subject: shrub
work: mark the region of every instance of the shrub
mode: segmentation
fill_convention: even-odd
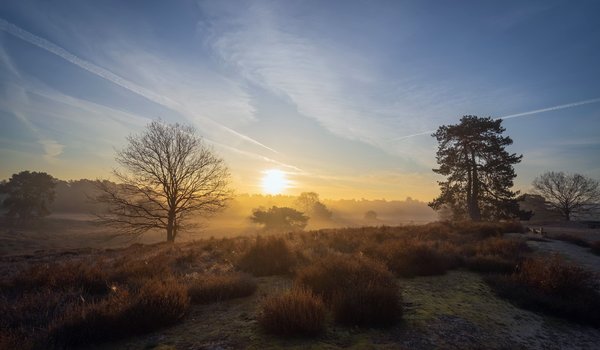
[[[208,303],[236,298],[245,297],[251,295],[256,291],[257,285],[255,281],[251,276],[244,274],[231,274],[229,275],[205,275],[193,281],[188,288],[188,293],[192,303]]]
[[[172,279],[159,280],[153,279],[148,281],[135,293],[118,289],[108,298],[97,303],[73,305],[71,309],[49,326],[49,341],[57,347],[71,347],[86,344],[112,340],[153,331],[161,327],[173,324],[183,317],[189,306],[189,301],[185,287]]]
[[[287,292],[279,295],[268,297],[262,304],[260,313],[258,319],[259,325],[267,332],[273,334],[287,336],[313,336],[323,332],[325,328],[325,323],[326,309],[321,298],[306,289],[295,288]]]
[[[237,266],[242,270],[251,273],[256,276],[263,276],[283,274],[287,274],[291,272],[296,263],[295,256],[283,238],[270,237],[266,238],[257,237],[255,244],[249,248],[249,250],[238,259]]]
[[[334,314],[336,321],[345,325],[375,326],[392,324],[400,318],[402,310],[399,296],[397,283],[392,273],[381,263],[359,256],[330,256],[302,269],[297,273],[296,284],[302,287],[308,288],[321,297],[329,304]]]
[[[488,255],[503,257],[503,258],[515,260],[520,258],[526,253],[531,251],[531,249],[523,239],[515,239],[500,237],[491,237],[493,238],[488,238],[479,242],[475,246],[475,252],[479,255]]]
[[[28,291],[46,288],[58,290],[79,289],[84,293],[93,294],[102,294],[108,292],[107,279],[109,278],[102,263],[78,262],[68,262],[66,263],[36,264],[16,275],[13,280],[9,283],[9,288],[21,291]]]
[[[448,270],[457,266],[457,262],[454,256],[443,253],[432,244],[415,239],[405,239],[398,241],[390,242],[366,250],[366,254],[372,257],[382,260],[397,276],[404,277],[426,276],[443,274]]]
[[[142,282],[148,279],[172,274],[171,264],[175,258],[170,256],[164,252],[148,258],[140,258],[136,256],[125,256],[115,261],[113,267],[112,272],[110,277],[112,281],[121,283],[128,282]]]
[[[600,294],[597,290],[598,282],[594,274],[580,267],[564,261],[565,260],[556,254],[547,259],[539,257],[524,261],[513,275],[488,277],[487,280],[495,290],[497,294],[510,300],[516,304],[526,308],[570,319],[577,322],[600,325]]]
[[[486,273],[512,273],[517,265],[514,261],[506,259],[496,255],[481,255],[477,255],[464,258],[464,263],[467,268],[472,271]]]

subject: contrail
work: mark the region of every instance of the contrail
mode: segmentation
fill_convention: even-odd
[[[531,115],[545,112],[550,111],[557,110],[574,107],[589,104],[600,102],[600,98],[596,98],[572,103],[555,106],[536,110],[525,112],[514,114],[496,118],[497,119],[509,119],[518,117]]]
[[[600,96],[599,98],[595,98],[566,104],[549,107],[520,113],[503,116],[495,118],[495,120],[502,119],[509,119],[526,116],[537,114],[550,111],[558,110],[580,106],[600,102]],[[431,134],[435,132],[435,130],[431,130],[429,131],[421,132],[392,139],[395,141],[399,141],[410,138],[423,135],[427,135]]]
[[[61,47],[43,38],[29,32],[1,18],[0,19],[0,29],[14,36],[51,53],[93,74],[122,87],[153,102],[185,115],[189,114],[182,110],[181,105],[175,101],[165,96],[157,94],[117,75],[108,70],[80,58]],[[211,118],[201,117],[205,120],[217,127],[225,130],[245,140],[275,153],[279,152],[255,140],[213,120]]]

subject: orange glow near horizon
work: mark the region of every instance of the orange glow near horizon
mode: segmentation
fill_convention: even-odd
[[[274,195],[283,193],[289,186],[289,182],[284,172],[278,169],[270,169],[263,172],[263,175],[261,183],[262,191],[265,194],[269,194]]]

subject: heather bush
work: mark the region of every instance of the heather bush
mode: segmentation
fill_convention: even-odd
[[[308,288],[322,297],[332,310],[337,322],[348,325],[372,326],[389,325],[400,319],[402,310],[397,283],[393,275],[383,264],[361,256],[332,255],[298,271],[295,282],[300,287]]]
[[[103,262],[93,263],[86,261],[78,261],[76,262],[36,264],[19,273],[10,281],[6,287],[15,291],[28,291],[46,288],[57,290],[77,289],[88,294],[102,294],[108,291],[107,283],[109,278],[105,270]]]
[[[201,303],[201,304],[221,301],[236,298],[245,297],[251,295],[256,291],[257,285],[255,280],[250,276],[246,274],[229,274],[227,275],[202,275],[191,282],[188,288],[188,293],[192,303]]]
[[[443,253],[435,244],[421,241],[414,239],[404,239],[402,240],[392,241],[365,250],[365,253],[370,256],[382,260],[397,276],[406,277],[437,275],[443,274],[448,270],[456,267],[458,263],[455,256],[447,248]]]
[[[50,325],[48,338],[51,343],[58,347],[69,347],[112,340],[148,332],[176,323],[186,314],[189,304],[186,287],[172,279],[153,279],[146,281],[138,291],[131,291],[116,289],[109,298],[96,303],[74,305],[61,317],[56,320]]]
[[[283,238],[271,237],[265,238],[257,237],[255,244],[250,247],[238,260],[237,265],[241,270],[252,274],[256,276],[263,276],[285,274],[291,273],[296,263],[295,255],[289,247]]]
[[[313,336],[321,333],[325,330],[326,310],[323,301],[309,290],[300,288],[295,288],[282,294],[271,296],[265,299],[262,304],[258,319],[259,325],[268,333],[285,336]]]
[[[560,256],[556,254],[549,257],[537,257],[524,261],[512,275],[504,276],[490,276],[486,279],[499,295],[508,299],[522,307],[566,318],[576,322],[600,325],[600,296],[597,277],[593,273],[566,261]]]

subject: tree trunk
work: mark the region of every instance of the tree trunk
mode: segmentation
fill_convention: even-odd
[[[168,216],[167,229],[167,242],[174,242],[175,236],[175,217],[174,213],[169,212]]]
[[[471,219],[475,221],[481,221],[481,215],[479,207],[479,182],[477,170],[477,166],[475,158],[475,152],[471,152],[471,165],[472,173],[471,180],[472,184],[471,195],[471,202],[469,205],[469,214]]]

